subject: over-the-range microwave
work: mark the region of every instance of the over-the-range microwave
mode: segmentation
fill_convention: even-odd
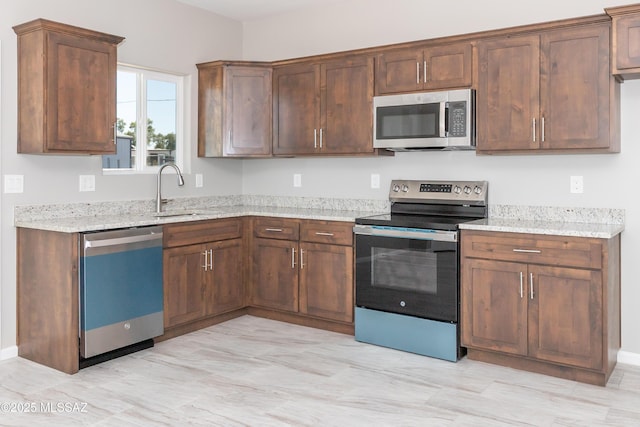
[[[373,122],[374,148],[388,149],[394,151],[403,151],[427,149],[459,149],[464,150],[475,149],[476,142],[475,133],[475,90],[470,89],[377,96],[373,98]]]

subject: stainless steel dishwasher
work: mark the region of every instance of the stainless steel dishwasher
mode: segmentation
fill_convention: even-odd
[[[81,367],[83,359],[94,358],[146,341],[163,334],[162,233],[162,227],[154,226],[99,232],[83,233],[81,240],[80,279],[80,345]],[[116,354],[104,359],[116,357],[121,354]],[[133,349],[122,354],[137,350]]]

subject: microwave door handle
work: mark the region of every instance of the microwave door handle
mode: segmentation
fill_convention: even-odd
[[[448,112],[447,103],[445,102],[440,102],[440,110],[439,115],[440,119],[439,128],[439,137],[443,138],[446,137],[447,130],[446,127],[448,123],[447,124],[446,116]]]

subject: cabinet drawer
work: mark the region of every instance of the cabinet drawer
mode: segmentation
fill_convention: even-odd
[[[297,241],[299,237],[299,223],[297,220],[281,218],[254,218],[254,236],[256,237],[287,240],[292,240]]]
[[[325,243],[351,246],[353,239],[353,223],[347,222],[323,221],[311,220],[301,222],[300,236],[300,240],[306,242]]]
[[[164,247],[172,247],[203,243],[237,238],[242,235],[242,228],[243,220],[239,218],[226,219],[181,223],[165,225],[163,231],[164,236],[163,239]]]
[[[578,267],[597,269],[602,268],[602,255],[603,251],[602,242],[597,239],[574,237],[538,235],[511,233],[489,232],[475,232],[463,230],[461,236],[461,257],[469,257],[513,261],[538,264]]]

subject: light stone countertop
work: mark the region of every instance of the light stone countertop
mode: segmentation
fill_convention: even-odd
[[[353,222],[356,218],[375,214],[388,213],[390,206],[387,200],[345,199],[279,196],[264,196],[245,195],[241,196],[218,196],[174,199],[166,208],[166,213],[174,216],[154,217],[154,204],[152,200],[133,201],[80,203],[51,205],[17,206],[14,211],[14,226],[19,227],[73,233],[214,219],[247,216],[259,216]],[[575,208],[540,206],[489,205],[488,218],[461,224],[460,229],[488,231],[602,238],[610,238],[624,231],[625,210],[621,209],[595,208]]]
[[[624,231],[624,225],[618,224],[578,223],[535,220],[525,220],[509,218],[489,218],[468,222],[460,225],[460,229],[469,230],[520,233],[550,235],[601,238],[606,239],[611,238]]]
[[[552,235],[600,238],[609,239],[624,231],[625,211],[620,209],[533,206],[489,205],[488,218],[469,222],[460,225],[460,229],[487,231]]]
[[[209,208],[203,208],[169,211],[163,213],[173,215],[156,218],[153,213],[140,213],[49,218],[25,220],[15,219],[14,226],[19,227],[69,233],[99,231],[111,229],[135,227],[225,218],[247,216],[259,216],[353,222],[357,217],[371,215],[372,211],[323,209],[313,208],[258,206],[217,206]]]

